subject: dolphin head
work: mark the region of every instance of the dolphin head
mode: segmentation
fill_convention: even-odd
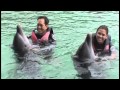
[[[73,60],[77,60],[78,62],[85,63],[89,63],[94,61],[95,57],[95,56],[92,46],[92,34],[87,34],[87,36],[85,40],[78,49],[75,55],[72,56]]]
[[[24,53],[28,52],[30,45],[30,44],[27,38],[23,32],[22,27],[21,29],[20,25],[17,25],[17,29],[16,33],[14,37],[13,44],[14,48],[16,51],[21,53],[22,54],[26,54]]]

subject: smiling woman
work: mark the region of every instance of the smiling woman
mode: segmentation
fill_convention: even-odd
[[[107,38],[108,34],[108,30],[107,26],[103,25],[101,26],[97,29],[96,36],[97,41],[99,44],[103,44],[104,42]]]
[[[115,59],[116,57],[116,51],[114,46],[111,41],[111,37],[112,36],[108,35],[108,27],[106,25],[101,25],[98,29],[97,28],[96,35],[94,33],[93,38],[93,46],[95,54],[99,56],[107,56],[105,55],[110,56],[109,59]]]

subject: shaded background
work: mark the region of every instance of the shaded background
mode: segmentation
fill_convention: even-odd
[[[32,30],[36,27],[37,23],[37,17],[40,16],[44,15],[48,17],[50,21],[49,25],[53,28],[57,42],[56,48],[55,48],[53,56],[48,60],[46,60],[40,59],[41,63],[42,61],[41,68],[41,73],[45,78],[49,79],[72,79],[76,78],[76,71],[74,68],[73,63],[71,57],[72,54],[74,54],[85,38],[87,33],[95,33],[97,28],[101,25],[107,25],[109,29],[109,33],[112,37],[112,41],[119,53],[119,12],[117,11],[93,11],[95,12],[87,11],[1,11],[1,78],[4,79],[14,78],[14,72],[16,68],[16,59],[13,51],[10,47],[13,41],[14,36],[16,32],[16,28],[17,24],[21,24],[26,35],[30,35]],[[110,74],[108,78],[119,78],[119,57],[114,61],[111,64],[113,68],[108,70],[108,74]],[[19,78],[25,78],[21,76],[20,76]]]

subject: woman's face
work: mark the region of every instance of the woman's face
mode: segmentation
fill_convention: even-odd
[[[101,44],[103,44],[105,40],[106,40],[108,35],[107,34],[105,29],[99,29],[96,34],[96,38],[98,43]]]

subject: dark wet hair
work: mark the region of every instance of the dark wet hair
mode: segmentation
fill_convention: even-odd
[[[106,30],[106,34],[108,34],[108,27],[106,25],[102,25],[100,26],[99,26],[96,32],[97,33],[99,29],[105,29]]]
[[[49,19],[45,16],[39,16],[37,19],[37,20],[42,19],[46,20],[45,21],[45,24],[48,25],[49,23]]]

